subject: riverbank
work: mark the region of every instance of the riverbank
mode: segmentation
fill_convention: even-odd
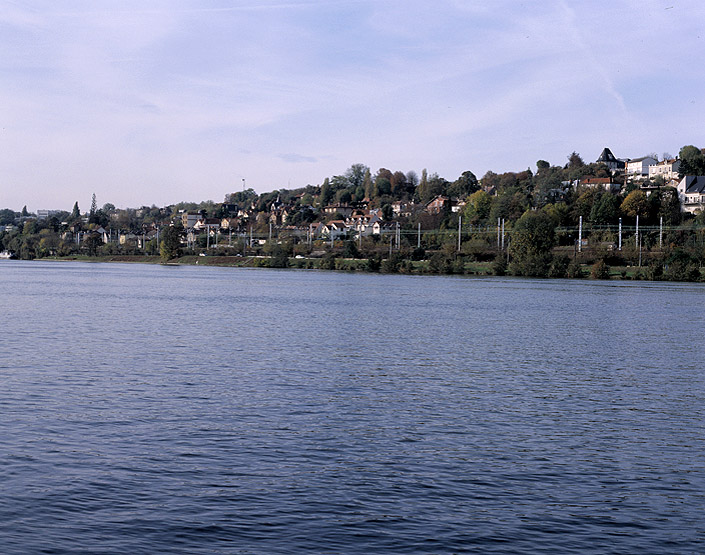
[[[263,256],[207,256],[189,255],[176,258],[164,263],[161,257],[148,255],[112,255],[94,256],[80,255],[76,256],[43,258],[40,260],[57,261],[76,261],[93,263],[161,264],[223,267],[331,270],[353,272],[423,275],[447,275],[492,276],[505,275],[494,262],[457,260],[452,263],[439,264],[432,259],[415,261],[406,259],[364,259],[325,257],[283,258]],[[632,280],[663,281],[662,275],[655,275],[651,266],[603,266],[599,268],[588,264],[576,265],[573,278],[612,280]],[[702,271],[700,278],[686,281],[702,281]]]

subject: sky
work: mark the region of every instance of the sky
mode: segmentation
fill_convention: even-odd
[[[358,163],[402,172],[427,170],[452,181],[469,169],[479,177],[488,172],[534,170],[539,158],[561,166],[575,150],[588,162],[595,161],[606,146],[619,158],[678,152],[683,145],[705,146],[705,3],[700,0],[425,0],[61,0],[0,0],[0,208],[71,210],[75,201],[85,211],[95,193],[99,207],[108,202],[120,208],[173,204],[182,201],[223,200],[226,194],[247,187],[260,192],[316,185]]]

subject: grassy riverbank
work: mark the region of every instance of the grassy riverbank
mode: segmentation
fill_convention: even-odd
[[[333,257],[281,258],[262,256],[208,256],[188,255],[169,260],[168,265],[183,265],[225,267],[307,269],[378,273],[395,273],[413,275],[447,275],[498,276],[497,267],[494,262],[457,260],[453,263],[442,265],[434,264],[433,260],[414,261],[406,259],[393,260],[340,258]],[[648,280],[661,277],[654,275],[650,267],[626,266],[607,266],[596,272],[593,264],[580,264],[575,277],[598,279],[623,280]],[[42,260],[67,261],[77,261],[95,263],[127,263],[160,264],[164,263],[159,256],[142,255],[113,255],[95,256],[79,255],[77,256],[46,258]]]

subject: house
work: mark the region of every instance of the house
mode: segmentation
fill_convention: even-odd
[[[346,236],[348,232],[348,229],[344,221],[340,220],[334,220],[322,225],[321,235],[324,235],[334,240],[340,237]]]
[[[678,194],[681,205],[681,212],[687,212],[693,214],[701,212],[705,207],[705,176],[685,176],[679,183],[677,187]]]
[[[439,214],[442,212],[449,201],[449,198],[445,196],[438,196],[426,204],[425,210],[430,214]]]
[[[118,239],[120,245],[136,245],[138,237],[137,235],[131,232],[121,232],[119,235],[119,241]]]
[[[321,236],[323,232],[323,224],[320,222],[314,222],[309,224],[309,236],[312,238],[317,238]]]
[[[392,211],[395,217],[410,217],[414,210],[415,205],[412,203],[397,201],[391,204]]]
[[[220,230],[222,220],[217,218],[201,218],[191,227],[196,231],[200,231],[204,230],[212,234],[214,232]]]
[[[395,221],[381,222],[382,221],[375,223],[374,228],[375,234],[380,235],[396,234],[399,227],[399,223]]]
[[[357,210],[349,217],[345,221],[347,227],[358,235],[366,236],[374,233],[372,227],[376,222],[381,221],[381,218],[376,211]]]
[[[652,179],[658,176],[662,176],[666,182],[677,177],[680,169],[680,160],[676,158],[672,159],[664,160],[653,165],[649,166],[649,179]]]
[[[609,148],[604,148],[600,156],[596,161],[597,163],[601,163],[607,166],[613,173],[615,172],[624,170],[625,166],[624,161],[617,159],[613,154]]]
[[[184,229],[189,229],[193,228],[196,223],[201,219],[202,215],[198,212],[183,212],[181,216]]]
[[[619,192],[621,185],[615,182],[610,178],[585,177],[580,180],[579,183],[580,186],[589,188],[596,189],[600,188],[613,193]]]
[[[649,167],[658,163],[656,159],[650,156],[638,158],[629,160],[626,165],[626,174],[632,178],[644,178],[649,176]]]
[[[53,210],[39,209],[41,210],[37,210],[37,220],[42,221],[40,220],[45,220],[61,212],[60,210]]]
[[[239,224],[239,218],[229,217],[231,218],[222,218],[220,224],[220,228],[226,230],[238,230]]]
[[[347,217],[351,215],[353,211],[353,207],[349,205],[337,203],[325,206],[323,210],[325,214],[330,215],[340,214],[343,217]]]

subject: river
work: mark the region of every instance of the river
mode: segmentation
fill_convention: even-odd
[[[696,284],[381,275],[310,271],[41,262],[1,261],[0,304],[3,325],[0,358],[0,550],[4,553],[203,553],[273,554],[310,553],[688,553],[705,551],[705,429],[705,285]]]

